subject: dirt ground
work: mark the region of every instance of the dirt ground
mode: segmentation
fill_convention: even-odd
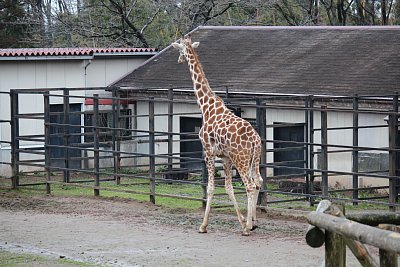
[[[208,234],[198,234],[197,230],[202,218],[202,210],[189,213],[179,210],[172,210],[145,203],[130,200],[78,197],[68,197],[40,196],[24,198],[9,192],[0,192],[0,250],[21,253],[39,254],[51,258],[64,258],[86,263],[103,266],[320,266],[324,256],[323,248],[311,248],[305,243],[304,236],[307,225],[304,220],[278,216],[271,213],[260,213],[259,228],[248,237],[242,236],[235,214],[212,211]],[[360,266],[351,259],[347,266]]]

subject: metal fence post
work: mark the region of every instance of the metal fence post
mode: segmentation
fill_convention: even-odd
[[[314,150],[314,109],[313,111],[314,105],[314,99],[312,95],[311,95],[309,96],[308,97],[308,109],[309,107],[308,116],[308,141],[310,145],[309,144],[308,154],[309,160],[308,158],[309,170],[309,186],[308,193],[313,196],[314,190],[314,181],[315,177],[314,168],[314,155],[315,157]],[[314,206],[314,199],[311,195],[309,199],[310,206]]]
[[[99,101],[98,94],[94,94],[93,97],[93,104],[94,102],[93,109],[93,128],[94,132],[93,133],[94,159],[94,170],[95,174],[94,185],[95,186],[94,193],[95,197],[100,195],[99,185],[100,187],[99,170],[99,118]]]
[[[70,143],[69,136],[69,122],[70,124],[69,115],[70,110],[69,99],[69,90],[64,88],[63,93],[63,135],[64,157],[64,182],[69,184],[70,180],[70,174],[69,169],[70,165],[69,148]]]
[[[261,190],[260,189],[259,199],[257,200],[258,204],[263,205],[261,206],[266,206],[267,202],[267,195],[265,191],[267,186],[267,182],[266,180],[267,176],[266,161],[266,111],[264,107],[262,105],[265,103],[259,99],[256,99],[256,106],[257,104],[256,113],[256,120],[258,131],[259,134],[262,140],[261,149],[260,169],[260,173],[263,179],[263,182]]]
[[[120,113],[120,109],[119,107],[121,103],[117,89],[118,88],[113,88],[112,93],[112,103],[113,119],[112,126],[113,128],[112,133],[113,131],[112,138],[113,160],[114,179],[116,184],[119,185],[120,183],[121,176],[119,175],[120,171],[120,148],[119,139],[120,133],[119,135],[120,129],[119,131],[120,125],[119,121]]]
[[[328,140],[327,121],[327,115],[326,106],[321,106],[321,160],[320,164],[322,180],[322,195],[323,197],[327,197],[329,196],[328,179],[328,151],[327,144]]]
[[[397,194],[396,185],[396,179],[392,177],[396,177],[397,167],[397,152],[393,149],[396,149],[398,129],[398,119],[397,114],[395,114],[391,111],[388,122],[389,124],[389,177],[390,175],[389,182],[389,204],[393,204],[396,203]],[[389,207],[390,212],[391,211],[396,211],[395,206],[391,205]]]
[[[50,100],[49,93],[48,91],[44,93],[44,117],[45,137],[45,161],[46,179],[47,183],[46,184],[46,192],[47,194],[51,194],[51,183],[50,185],[51,177],[51,168],[50,163],[51,165],[50,156],[50,149],[49,145],[50,137]]]
[[[155,143],[154,122],[154,97],[150,97],[149,100],[149,164],[150,186],[150,200],[154,205],[155,203]]]
[[[173,112],[174,108],[173,99],[173,90],[171,87],[168,91],[168,139],[168,173],[171,173],[173,168],[173,160],[172,156],[173,152],[173,137],[174,137],[172,133],[173,131],[173,116],[174,118]]]
[[[18,94],[15,90],[11,90],[10,93],[11,120],[11,153],[12,175],[12,189],[17,189],[19,185],[19,129],[19,107]]]
[[[352,172],[354,173],[352,177],[352,188],[353,186],[352,196],[353,200],[358,200],[359,196],[359,192],[358,189],[359,185],[358,180],[358,173],[359,169],[358,160],[358,149],[356,148],[359,145],[358,138],[359,131],[358,130],[359,123],[358,104],[358,97],[356,94],[353,98],[353,147],[354,147],[352,151]],[[358,205],[358,201],[353,201],[353,205]]]

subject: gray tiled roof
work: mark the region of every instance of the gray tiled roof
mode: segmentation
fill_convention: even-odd
[[[312,94],[335,95],[351,95],[355,93],[362,95],[389,94],[400,90],[400,26],[374,27],[218,27],[208,26],[196,28],[191,34],[192,41],[201,41],[197,51],[207,77],[212,88],[217,91],[221,91],[228,85],[230,91],[273,93]],[[167,48],[115,84],[124,89],[168,88],[191,88],[192,84],[187,64],[177,64],[178,52],[171,47]]]

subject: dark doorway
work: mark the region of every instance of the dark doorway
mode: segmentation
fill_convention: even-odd
[[[287,141],[285,142],[278,142],[274,143],[274,149],[277,149],[274,152],[274,163],[282,163],[277,166],[282,166],[304,168],[304,144],[292,143],[295,142],[304,142],[304,124],[296,125],[291,125],[285,126],[285,124],[277,124],[277,127],[274,128],[274,141]],[[288,175],[292,176],[298,174],[299,176],[304,175],[304,170],[280,167],[281,168],[274,168],[274,175]]]
[[[81,129],[81,104],[70,104],[69,109],[69,122],[70,126],[66,127],[56,124],[64,124],[63,104],[55,104],[50,106],[50,123],[54,123],[54,125],[50,125],[49,131],[50,133],[50,137],[49,144],[51,145],[64,146],[64,129],[67,129],[67,133],[69,134],[69,142],[70,146],[74,144],[81,144],[81,135],[80,137]],[[65,148],[57,147],[50,147],[50,165],[56,167],[65,168],[65,162],[64,157],[67,150]],[[80,149],[69,148],[68,151],[69,164],[69,168],[76,169],[81,169],[81,160],[72,158],[81,157]]]
[[[203,155],[201,142],[198,137],[198,133],[201,127],[202,122],[201,118],[180,117],[180,133],[191,133],[182,135],[181,134],[180,150],[181,156],[191,158],[189,159],[181,159],[181,167],[193,170],[194,169],[201,169],[201,162],[195,159],[202,159]],[[189,139],[191,141],[185,141]]]

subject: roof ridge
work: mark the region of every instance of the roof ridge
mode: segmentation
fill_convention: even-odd
[[[400,25],[390,25],[382,26],[384,25],[374,26],[330,26],[323,25],[319,26],[200,26],[196,28],[191,32],[202,29],[207,29],[230,30],[280,30],[284,29],[293,30],[320,30],[324,29],[335,30],[400,30]]]

